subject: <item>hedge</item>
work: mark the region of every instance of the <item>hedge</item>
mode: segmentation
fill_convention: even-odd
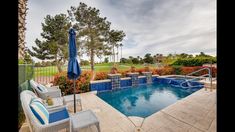
[[[176,60],[175,62],[170,65],[173,66],[202,66],[204,64],[209,63],[213,62],[211,63],[216,63],[216,58],[211,58],[205,57],[207,58],[194,58],[180,59]]]

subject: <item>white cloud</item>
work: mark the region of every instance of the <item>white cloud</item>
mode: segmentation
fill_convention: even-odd
[[[106,16],[108,21],[112,23],[111,27],[117,29],[122,30],[126,33],[126,37],[123,42],[124,45],[123,50],[123,57],[134,56],[144,56],[144,54],[149,53],[153,54],[160,53],[166,54],[171,53],[184,53],[195,54],[201,52],[201,51],[212,55],[216,55],[216,5],[215,0],[117,0],[82,0],[88,5],[100,9],[101,16]],[[27,17],[27,23],[26,42],[29,47],[33,46],[35,38],[40,38],[41,28],[41,24],[44,20],[43,18],[48,14],[53,15],[60,13],[65,13],[72,6],[78,6],[80,1],[76,0],[71,0],[67,1],[61,0],[31,0],[28,5],[29,9]]]

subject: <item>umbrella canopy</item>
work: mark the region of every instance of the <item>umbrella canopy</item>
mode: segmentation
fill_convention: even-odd
[[[76,34],[73,28],[72,27],[69,31],[69,58],[68,67],[67,74],[69,79],[71,79],[75,80],[80,76],[81,72],[81,70],[76,57],[77,57],[76,41]]]
[[[80,76],[81,72],[81,70],[76,57],[77,57],[76,40],[76,34],[73,28],[72,27],[69,31],[69,59],[68,66],[67,75],[69,79],[73,79],[74,81],[74,113],[76,113],[76,104],[75,87],[75,80]]]

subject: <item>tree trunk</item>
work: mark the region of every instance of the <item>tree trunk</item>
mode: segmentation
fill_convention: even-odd
[[[61,72],[63,71],[62,67],[59,61],[58,60],[57,67],[58,71]]]
[[[90,58],[91,60],[91,69],[93,73],[94,70],[94,52],[92,48],[91,50]]]
[[[122,58],[122,45],[121,47],[121,60]]]
[[[119,51],[117,46],[117,62],[119,62],[119,56],[118,58]]]
[[[25,22],[27,11],[27,6],[26,8],[28,0],[19,0],[18,3],[18,28],[19,26],[18,31],[18,59],[23,59],[25,54],[25,29],[26,31],[25,25],[26,23]]]
[[[115,56],[114,45],[113,46],[113,61],[115,65]]]
[[[59,61],[58,62],[57,53],[55,56],[55,60],[58,71],[61,72],[63,71],[61,65]]]

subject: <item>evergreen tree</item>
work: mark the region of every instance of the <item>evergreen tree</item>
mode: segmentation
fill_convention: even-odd
[[[63,71],[62,70],[62,66],[66,61],[68,58],[68,32],[70,25],[68,17],[64,14],[60,14],[58,15],[53,16],[55,17],[48,15],[45,18],[44,24],[43,22],[42,24],[42,28],[43,32],[41,34],[43,40],[36,39],[35,42],[37,46],[35,48],[33,45],[32,50],[28,50],[29,54],[41,60],[47,60],[45,59],[53,60],[55,61],[59,72]]]
[[[83,40],[79,47],[83,47],[83,51],[89,56],[90,56],[91,70],[94,71],[94,57],[96,56],[100,58],[103,55],[108,55],[110,50],[113,47],[109,44],[116,44],[121,41],[123,37],[121,38],[120,34],[124,34],[123,31],[110,30],[110,26],[111,24],[110,22],[106,20],[106,17],[102,17],[100,16],[100,12],[99,10],[95,8],[89,7],[84,3],[80,3],[80,4],[77,8],[75,7],[71,7],[71,10],[68,10],[69,15],[72,21],[74,15],[75,21],[74,28],[76,28],[79,33],[78,37]]]

